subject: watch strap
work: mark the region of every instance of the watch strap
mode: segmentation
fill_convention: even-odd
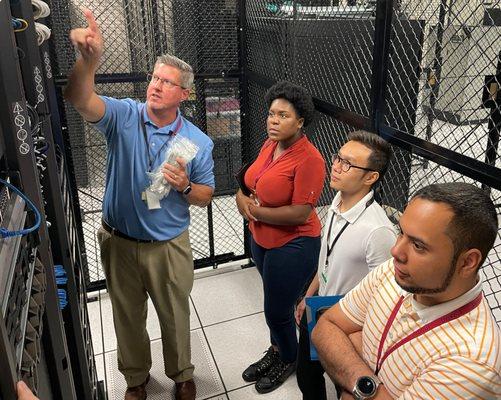
[[[189,182],[187,187],[183,190],[180,192],[184,195],[188,195],[192,190],[191,182]]]

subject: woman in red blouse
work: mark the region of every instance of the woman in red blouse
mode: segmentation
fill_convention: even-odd
[[[239,212],[248,220],[251,233],[251,250],[253,259],[263,279],[264,295],[264,311],[271,338],[271,345],[262,358],[248,367],[242,374],[243,379],[249,382],[256,381],[255,388],[260,393],[267,393],[281,385],[294,370],[297,350],[297,343],[293,309],[296,300],[309,279],[316,271],[320,246],[321,225],[314,208],[322,190],[325,176],[325,162],[318,150],[309,142],[302,129],[312,121],[315,112],[312,99],[305,89],[287,82],[279,82],[270,88],[265,97],[268,108],[267,128],[268,138],[263,145],[257,158],[245,173],[245,184],[252,194],[246,197],[240,189],[236,197]]]

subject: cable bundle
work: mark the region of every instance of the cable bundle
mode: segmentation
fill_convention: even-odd
[[[8,182],[0,178],[0,182],[6,186],[20,196],[30,208],[34,211],[36,218],[35,224],[32,227],[16,231],[10,231],[3,227],[0,227],[0,238],[3,238],[17,236],[23,236],[28,234],[38,229],[40,225],[41,221],[41,217],[40,213],[36,207],[33,203],[27,196],[14,186]]]
[[[12,18],[11,21],[13,29],[14,27],[14,32],[21,32],[27,29],[28,25],[28,23],[26,20],[19,18]]]
[[[44,18],[50,15],[50,9],[48,5],[44,1],[40,0],[32,0],[33,11],[33,15],[35,20],[42,18]]]
[[[39,47],[44,41],[45,41],[49,39],[51,35],[51,30],[45,25],[41,23],[35,22],[35,28],[37,35],[37,39]]]
[[[54,265],[55,274],[56,280],[57,285],[64,285],[67,283],[67,279],[66,272],[63,266],[61,265]]]
[[[67,294],[65,290],[63,289],[58,289],[58,291],[59,305],[61,310],[65,308],[66,307],[68,303],[67,298]]]
[[[57,286],[58,285],[66,285],[68,280],[67,277],[66,272],[63,266],[61,265],[54,265],[54,269],[56,281]],[[58,294],[60,309],[64,309],[68,303],[66,290],[58,287]]]

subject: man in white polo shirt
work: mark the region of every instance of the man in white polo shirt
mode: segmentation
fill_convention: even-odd
[[[344,388],[343,399],[501,399],[501,335],[488,303],[482,293],[482,283],[478,272],[494,243],[498,232],[498,221],[495,207],[488,193],[473,185],[464,183],[433,184],[420,190],[413,196],[400,220],[401,232],[391,252],[394,258],[376,268],[338,303],[322,316],[313,332],[312,338],[322,363],[331,378]],[[361,344],[351,338],[361,333]]]
[[[319,258],[318,271],[308,288],[305,296],[312,296],[317,294],[321,296],[345,294],[355,286],[374,268],[390,258],[390,248],[395,244],[396,234],[394,227],[379,204],[375,202],[372,187],[381,180],[387,168],[391,153],[391,149],[388,143],[377,135],[364,131],[357,131],[350,134],[347,141],[333,158],[330,187],[338,191],[329,210],[323,234]],[[305,400],[326,400],[324,370],[320,362],[310,360],[310,346],[304,310],[305,306],[304,298],[298,305],[296,312],[296,320],[300,327],[300,334],[297,363],[297,382]]]

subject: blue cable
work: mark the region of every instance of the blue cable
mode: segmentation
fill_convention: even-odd
[[[67,304],[68,304],[66,291],[63,289],[58,289],[58,293],[59,305],[61,310],[65,308]]]
[[[54,265],[55,274],[56,280],[56,284],[59,285],[63,285],[67,284],[68,279],[66,275],[66,272],[63,266],[61,265]]]
[[[29,206],[34,212],[36,217],[36,221],[32,227],[16,231],[10,231],[3,227],[0,227],[0,238],[19,236],[23,236],[28,234],[36,230],[40,227],[41,221],[41,215],[39,211],[33,203],[27,196],[14,186],[8,182],[0,178],[0,182],[9,188],[21,197]]]

